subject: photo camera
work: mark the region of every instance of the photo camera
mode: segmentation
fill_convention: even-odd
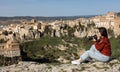
[[[97,35],[92,35],[94,36],[90,36],[89,35],[88,40],[93,40],[93,39],[97,40]]]

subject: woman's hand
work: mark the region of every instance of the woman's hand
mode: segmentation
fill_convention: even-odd
[[[97,40],[93,38],[92,42],[93,41],[95,41]]]

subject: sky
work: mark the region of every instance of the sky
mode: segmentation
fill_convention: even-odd
[[[114,12],[120,12],[120,0],[0,0],[0,16],[69,16],[86,15],[95,15],[106,14],[106,13],[111,11]]]

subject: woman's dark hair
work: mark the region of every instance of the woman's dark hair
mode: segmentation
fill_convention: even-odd
[[[107,31],[106,28],[102,27],[99,27],[98,29],[102,36],[108,37]]]

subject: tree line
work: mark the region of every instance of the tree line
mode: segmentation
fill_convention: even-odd
[[[35,16],[22,16],[8,17],[0,17],[0,21],[13,20],[19,20],[24,19],[29,20],[33,19],[45,21],[49,21],[60,20],[74,20],[80,18],[89,18],[94,16],[96,15],[85,15],[83,16],[57,16],[49,17],[37,16],[33,17]]]

